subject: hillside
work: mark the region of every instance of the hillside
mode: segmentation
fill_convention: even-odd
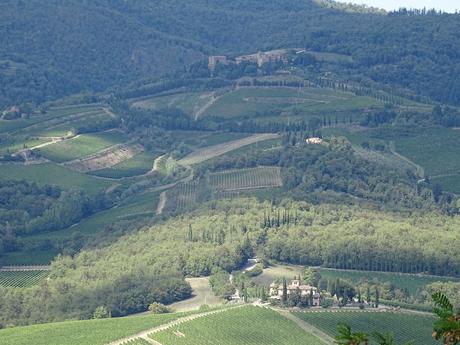
[[[220,0],[187,2],[182,0],[153,2],[144,0],[133,1],[103,0],[84,2],[72,0],[60,1],[28,1],[6,0],[0,6],[0,63],[1,107],[29,101],[40,103],[46,100],[86,90],[100,91],[142,78],[155,77],[180,69],[183,65],[198,61],[211,54],[232,54],[251,53],[272,48],[305,47],[314,51],[345,54],[352,57],[353,64],[346,64],[339,70],[350,78],[363,78],[401,87],[444,102],[459,103],[458,65],[459,47],[458,37],[454,33],[459,31],[460,21],[457,15],[436,15],[431,13],[419,15],[405,13],[384,15],[369,13],[362,14],[321,7],[315,1],[289,2],[279,0],[246,2],[238,1],[229,2]]]

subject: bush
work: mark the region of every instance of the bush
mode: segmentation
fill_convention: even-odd
[[[150,304],[148,309],[149,309],[150,312],[154,314],[161,314],[170,313],[171,311],[168,307],[160,303],[155,302],[151,304]]]
[[[96,308],[93,315],[93,319],[99,319],[110,318],[111,316],[110,312],[109,311],[106,307],[102,306],[100,306]]]

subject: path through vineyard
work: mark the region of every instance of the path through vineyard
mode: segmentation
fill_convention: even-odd
[[[167,196],[166,191],[164,191],[160,193],[159,201],[157,206],[156,213],[157,215],[161,215],[163,211],[166,204],[167,198]]]
[[[133,341],[140,338],[150,343],[150,344],[161,345],[159,342],[155,341],[148,336],[181,324],[187,322],[200,318],[227,311],[234,308],[242,307],[244,305],[240,305],[235,307],[216,310],[211,311],[192,315],[186,317],[180,318],[176,320],[157,327],[152,328],[131,336],[109,343],[108,345],[118,345],[129,344],[129,342]]]

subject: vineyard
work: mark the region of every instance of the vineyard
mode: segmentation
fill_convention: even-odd
[[[160,326],[194,313],[172,313],[170,314],[154,315],[152,314],[134,317],[129,317],[74,321],[69,321],[3,329],[0,332],[0,344],[17,345],[76,345],[105,345],[111,342],[143,331],[150,328]],[[142,345],[145,343],[139,342],[134,342],[130,345]]]
[[[404,343],[408,341],[414,341],[414,344],[421,345],[434,345],[438,343],[431,337],[431,330],[435,319],[428,315],[422,315],[384,312],[369,312],[351,311],[325,312],[321,311],[319,312],[295,312],[294,315],[323,331],[333,337],[337,334],[337,325],[340,323],[345,323],[351,326],[354,331],[362,331],[368,333],[376,331],[383,333],[394,332],[396,343]],[[371,342],[371,345],[375,345],[376,343]]]
[[[38,270],[36,271],[0,271],[0,287],[16,287],[21,288],[30,287],[36,285],[42,281],[47,277],[49,272],[45,270]]]
[[[244,345],[290,345],[294,344],[313,345],[321,345],[322,343],[319,339],[307,333],[294,323],[273,310],[257,307],[249,306],[229,310],[221,313],[206,316],[157,333],[151,336],[155,340],[159,342],[163,345],[227,345],[239,344]]]
[[[210,174],[210,184],[212,188],[221,191],[231,191],[251,189],[266,188],[278,187],[282,186],[281,171],[280,167],[259,167],[255,168],[232,170]]]

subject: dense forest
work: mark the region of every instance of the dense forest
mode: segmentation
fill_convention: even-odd
[[[315,51],[345,54],[352,58],[352,62],[343,64],[335,70],[349,79],[366,82],[372,81],[404,88],[439,101],[455,104],[460,103],[459,66],[459,16],[426,11],[422,12],[399,12],[387,14],[361,13],[324,7],[313,1],[287,2],[281,0],[245,2],[240,1],[202,0],[191,3],[182,0],[153,2],[143,1],[100,0],[89,2],[73,1],[19,1],[7,0],[0,5],[0,80],[1,90],[0,103],[1,107],[29,101],[39,103],[49,99],[85,90],[101,91],[107,88],[142,78],[159,76],[180,69],[211,54],[241,54],[276,48],[307,48]]]
[[[322,204],[315,206],[305,202],[295,202],[286,198],[277,206],[251,199],[235,199],[211,203],[193,212],[125,236],[105,248],[83,251],[74,257],[63,256],[54,261],[49,280],[36,287],[18,291],[14,289],[2,289],[0,296],[1,324],[19,324],[76,318],[89,318],[99,306],[106,306],[115,317],[147,309],[148,305],[155,301],[166,303],[181,299],[191,293],[182,277],[208,275],[217,267],[229,272],[240,267],[248,258],[255,254],[262,259],[270,259],[306,265],[327,265],[332,267],[409,272],[424,272],[448,275],[458,275],[460,271],[460,257],[450,249],[459,245],[457,233],[459,219],[443,216],[436,212],[414,214],[411,218],[399,215],[353,207]]]

